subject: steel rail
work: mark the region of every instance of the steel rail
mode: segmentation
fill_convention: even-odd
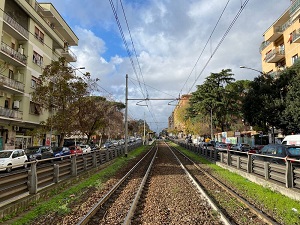
[[[100,208],[110,197],[121,185],[131,174],[152,151],[153,150],[155,146],[153,146],[144,157],[135,164],[130,170],[130,171],[125,174],[101,199],[91,208],[85,216],[81,218],[77,225],[84,225],[88,223],[91,218],[95,215]]]
[[[208,173],[200,167],[192,160],[176,148],[175,147],[171,147],[174,149],[182,155],[188,160],[200,171],[207,177],[210,179],[235,198],[241,203],[245,205],[250,211],[256,215],[261,219],[268,224],[273,225],[277,225],[278,223],[270,218],[269,216],[262,212],[245,199],[237,194],[224,184],[218,180],[212,175]]]

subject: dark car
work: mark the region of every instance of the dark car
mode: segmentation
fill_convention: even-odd
[[[274,158],[272,157],[259,157],[257,158],[264,160],[262,161],[266,161],[279,164],[285,164],[285,162],[287,159],[292,161],[293,163],[295,159],[296,160],[300,160],[300,146],[290,146],[279,144],[268,144],[262,148],[260,154],[263,155],[270,156],[274,156]],[[299,164],[299,162],[296,163]]]
[[[71,153],[69,147],[55,147],[53,150],[53,156],[57,158],[60,158],[62,161],[64,158],[68,158],[63,156],[67,156],[71,155]]]
[[[53,158],[53,152],[50,146],[31,146],[33,147],[28,147],[25,149],[25,153],[27,156],[29,161],[40,160],[49,158]]]

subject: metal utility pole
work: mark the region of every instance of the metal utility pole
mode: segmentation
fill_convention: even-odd
[[[212,116],[212,106],[210,112],[210,116],[211,122],[210,120],[211,132],[211,140],[214,140],[213,133],[213,129]]]
[[[127,157],[128,153],[128,117],[127,119],[128,115],[128,74],[126,74],[126,83],[125,100],[125,107],[126,105],[125,110],[125,157]]]
[[[143,144],[144,146],[146,142],[145,137],[146,139],[145,134],[145,111],[144,113],[144,127],[143,140]]]

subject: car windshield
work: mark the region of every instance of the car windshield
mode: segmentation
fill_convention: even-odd
[[[39,149],[39,147],[31,147],[33,148],[29,148],[25,149],[25,153],[28,153],[26,154],[31,153],[36,153]]]
[[[3,151],[1,152],[0,153],[0,158],[9,158],[12,152],[13,151],[4,151],[6,152]]]
[[[288,148],[287,149],[287,150],[291,155],[296,156],[300,156],[300,147],[290,147]]]

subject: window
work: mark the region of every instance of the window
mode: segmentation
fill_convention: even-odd
[[[297,54],[293,56],[292,57],[292,66],[296,61],[297,63],[298,58],[298,54]]]
[[[40,31],[36,26],[35,28],[35,38],[36,38],[42,43],[44,43],[44,33]]]
[[[36,89],[39,84],[40,84],[40,80],[37,78],[33,76],[32,75],[31,82],[31,88]]]
[[[7,76],[11,79],[14,79],[14,75],[13,70],[10,70],[9,68],[9,76]]]
[[[33,62],[38,65],[42,67],[43,65],[43,57],[36,52],[34,50],[33,55]]]
[[[30,102],[30,107],[29,112],[30,114],[39,115],[41,114],[41,108],[39,104],[32,102]]]

